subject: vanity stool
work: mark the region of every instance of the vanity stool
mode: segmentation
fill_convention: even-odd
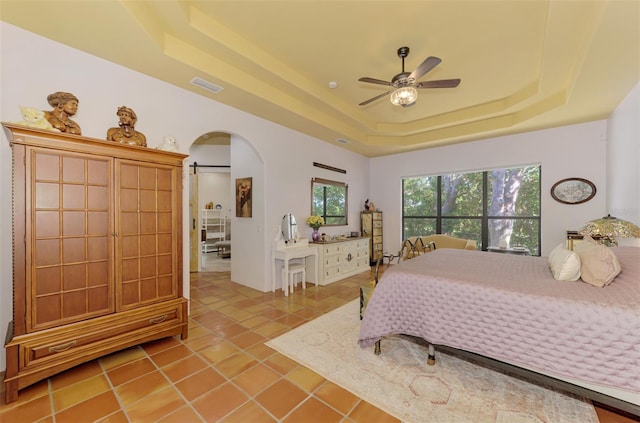
[[[290,288],[292,294],[294,292],[294,288],[296,284],[296,276],[299,275],[301,276],[301,280],[302,288],[306,290],[306,266],[304,263],[296,264],[289,265],[288,272],[286,275],[283,268],[283,287],[284,295],[287,296]]]

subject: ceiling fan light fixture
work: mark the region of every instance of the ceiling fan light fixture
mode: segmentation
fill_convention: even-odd
[[[397,89],[391,93],[390,98],[391,103],[397,106],[406,106],[411,105],[416,101],[418,93],[416,89],[412,86],[405,86]]]

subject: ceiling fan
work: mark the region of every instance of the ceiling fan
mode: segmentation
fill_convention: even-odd
[[[376,96],[359,104],[360,106],[364,106],[391,93],[390,99],[392,104],[404,107],[409,107],[415,104],[417,97],[417,89],[428,88],[453,88],[459,86],[461,79],[453,79],[417,82],[417,80],[433,69],[441,62],[440,58],[429,56],[412,72],[405,72],[404,58],[408,56],[410,50],[409,47],[402,47],[397,50],[397,54],[402,60],[402,72],[394,76],[391,82],[373,78],[365,77],[360,78],[358,81],[394,87],[392,89],[382,94]]]

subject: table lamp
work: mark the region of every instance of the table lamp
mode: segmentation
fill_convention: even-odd
[[[613,217],[609,213],[607,216],[587,222],[581,229],[579,232],[583,235],[594,236],[600,236],[606,245],[611,246],[617,246],[618,244],[615,237],[640,238],[640,227],[631,222]]]

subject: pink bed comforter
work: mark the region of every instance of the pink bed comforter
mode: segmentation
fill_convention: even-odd
[[[614,250],[623,270],[609,286],[600,289],[583,282],[556,281],[549,270],[546,257],[529,257],[474,251],[441,249],[389,268],[383,275],[370,300],[363,319],[359,340],[361,347],[370,346],[382,337],[393,334],[406,334],[420,337],[434,344],[446,345],[526,367],[554,377],[568,377],[625,390],[640,393],[640,248],[615,246]]]

